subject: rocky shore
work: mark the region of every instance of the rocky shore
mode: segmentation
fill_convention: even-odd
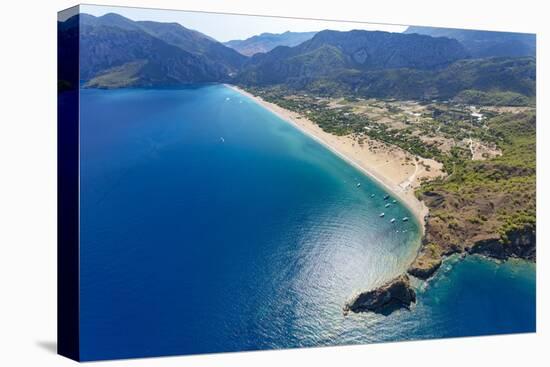
[[[531,261],[536,261],[536,236],[534,231],[527,230],[518,230],[508,234],[509,242],[503,243],[500,238],[496,238],[496,236],[487,236],[487,238],[477,241],[471,248],[467,249],[468,253],[475,254],[479,254],[494,258],[501,260],[505,260],[509,258],[520,258]]]
[[[435,274],[442,264],[444,258],[453,254],[477,254],[500,260],[506,260],[510,258],[519,258],[531,261],[536,261],[536,232],[530,228],[519,229],[507,233],[505,242],[498,234],[478,234],[474,236],[462,246],[446,242],[441,245],[431,242],[438,233],[439,228],[430,227],[430,220],[429,215],[426,219],[426,232],[423,238],[423,242],[419,253],[407,271],[411,275],[422,280],[427,280]],[[350,312],[371,312],[388,314],[400,308],[410,308],[411,304],[416,303],[416,294],[410,283],[410,279],[407,274],[403,274],[375,289],[359,293],[344,305],[344,315]]]
[[[390,313],[394,310],[400,308],[409,308],[412,304],[416,302],[416,294],[410,284],[410,278],[405,274],[394,279],[375,289],[360,293],[347,302],[344,308],[344,315],[350,312],[363,312]]]
[[[477,254],[500,260],[506,260],[510,258],[519,258],[531,261],[536,261],[536,234],[535,229],[528,227],[512,230],[506,233],[504,237],[495,231],[479,228],[469,228],[463,223],[456,224],[456,217],[451,223],[444,221],[439,217],[435,217],[428,215],[425,220],[425,232],[419,253],[407,271],[410,275],[423,280],[430,278],[440,267],[444,258],[453,254]],[[444,204],[446,198],[435,193],[424,193],[424,199],[431,209],[437,208]]]
[[[536,261],[536,234],[534,229],[530,228],[517,229],[506,233],[505,241],[500,235],[493,233],[478,233],[474,235],[461,237],[461,242],[445,241],[446,234],[450,232],[446,230],[447,224],[442,225],[439,218],[434,219],[428,215],[425,220],[426,230],[419,253],[405,274],[401,275],[377,288],[359,293],[344,305],[344,315],[350,312],[371,312],[388,314],[400,308],[409,308],[416,300],[415,290],[411,286],[408,274],[422,280],[426,280],[433,276],[441,266],[444,259],[453,254],[477,254],[500,260],[506,260],[510,258],[519,258],[531,261]]]

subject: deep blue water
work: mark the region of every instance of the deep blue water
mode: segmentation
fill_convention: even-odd
[[[418,285],[419,303],[410,311],[398,311],[388,316],[368,314],[342,316],[342,306],[354,292],[370,288],[404,271],[418,250],[420,235],[416,221],[389,223],[392,217],[412,216],[400,203],[384,209],[384,190],[334,154],[249,99],[220,84],[177,89],[81,90],[81,275],[81,357],[85,360],[329,345],[529,331],[535,330],[535,265],[520,262],[501,265],[475,257],[452,265],[453,271],[443,271],[431,283]]]

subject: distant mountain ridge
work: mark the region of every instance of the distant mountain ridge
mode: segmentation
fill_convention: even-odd
[[[232,48],[244,55],[248,56],[252,56],[255,54],[268,52],[278,46],[283,46],[294,47],[312,38],[317,32],[292,32],[288,31],[280,34],[268,33],[261,33],[263,34],[253,36],[244,40],[232,40],[224,43],[224,45]]]
[[[536,63],[534,58],[494,58],[472,59],[470,54],[458,40],[445,37],[434,37],[416,34],[404,34],[375,31],[354,31],[345,32],[321,31],[310,40],[292,48],[278,47],[268,53],[253,55],[237,78],[241,84],[255,86],[278,86],[297,91],[306,91],[323,95],[356,95],[365,97],[411,99],[458,99],[472,103],[497,100],[501,103],[527,104],[534,102],[536,79]]]
[[[292,48],[280,46],[265,54],[257,54],[248,60],[243,71],[239,77],[242,82],[256,84],[282,83],[291,80],[318,78],[331,78],[343,72],[404,68],[423,69],[434,69],[446,66],[457,60],[469,57],[462,45],[455,40],[418,35],[410,35],[377,31],[354,30],[347,32],[342,32],[325,30],[318,33],[310,40]]]
[[[463,45],[471,56],[475,58],[490,57],[513,57],[536,56],[536,34],[502,32],[458,29],[415,26],[411,26],[406,29],[405,34],[420,34],[435,37],[445,37],[457,40]]]
[[[315,33],[312,37],[293,47],[279,45],[267,52],[247,57],[207,36],[176,23],[163,23],[148,21],[134,21],[116,14],[109,14],[99,17],[83,14],[58,23],[61,65],[64,61],[63,50],[79,43],[74,40],[80,40],[80,67],[69,75],[59,75],[61,85],[67,85],[66,80],[77,80],[79,71],[81,85],[102,88],[173,86],[195,83],[224,82],[249,86],[278,86],[295,91],[307,91],[327,95],[354,95],[370,97],[410,99],[455,99],[471,103],[497,101],[501,104],[520,104],[533,103],[536,83],[536,60],[532,57],[496,57],[472,58],[472,52],[464,44],[464,40],[479,39],[479,34],[461,37],[454,33],[462,30],[446,30],[448,35],[455,34],[455,38],[420,35],[416,26],[403,33],[357,30],[344,32],[327,30]],[[480,42],[483,48],[499,37],[492,35],[492,41]],[[498,42],[513,36],[505,33]],[[71,68],[61,68],[61,73]]]

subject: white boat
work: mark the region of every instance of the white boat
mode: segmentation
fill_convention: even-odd
[[[220,137],[220,140],[223,144],[225,141],[223,137]]]
[[[370,196],[372,199],[375,195],[376,194],[371,194]]]
[[[357,185],[355,186],[360,187],[361,185],[361,183],[357,183]]]
[[[385,208],[387,208],[392,204],[388,203],[386,205],[385,203]]]
[[[408,221],[410,219],[407,217],[403,217],[402,221],[403,219],[403,223],[404,222]]]
[[[393,218],[389,221],[392,223],[393,223],[397,220],[394,218]]]
[[[385,215],[386,214],[382,212],[379,216],[380,217],[384,217]]]

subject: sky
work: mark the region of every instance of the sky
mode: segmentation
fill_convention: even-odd
[[[258,16],[238,15],[207,13],[171,10],[87,5],[80,5],[81,12],[99,16],[109,13],[116,13],[134,20],[148,20],[162,22],[177,22],[187,28],[196,30],[209,36],[221,42],[238,39],[245,39],[265,32],[274,33],[282,33],[286,31],[300,32],[313,31],[318,31],[326,29],[345,31],[354,29],[373,30],[379,30],[393,32],[403,32],[407,26],[369,23],[315,20]]]

